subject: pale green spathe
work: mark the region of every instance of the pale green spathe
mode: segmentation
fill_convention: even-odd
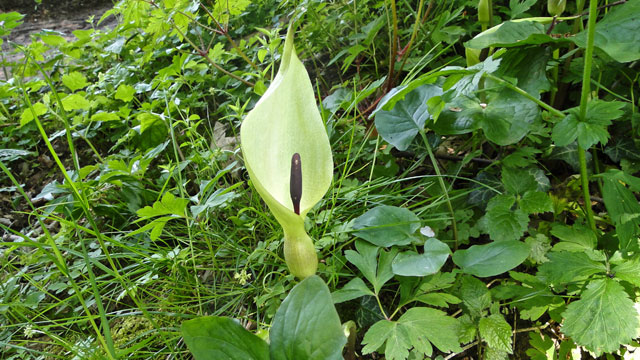
[[[285,258],[291,272],[300,279],[314,274],[317,266],[317,259],[313,245],[304,228],[304,216],[316,203],[320,201],[329,188],[332,178],[333,164],[330,145],[326,130],[316,104],[312,85],[306,70],[296,54],[293,43],[293,31],[291,26],[287,34],[280,68],[272,83],[253,109],[248,114],[241,126],[241,146],[247,170],[255,187],[283,228],[285,235]],[[300,203],[300,216],[294,212],[290,192],[291,159],[294,153],[299,153],[301,158],[302,178],[302,195]]]

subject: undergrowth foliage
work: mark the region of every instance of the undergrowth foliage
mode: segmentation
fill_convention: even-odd
[[[24,21],[21,13],[0,13],[0,43],[3,47],[0,87],[0,228],[0,359],[189,359],[207,356],[190,352],[184,343],[208,334],[208,325],[192,319],[209,316],[233,335],[223,341],[242,340],[260,347],[255,358],[312,359],[315,347],[338,347],[344,358],[428,359],[544,359],[633,358],[638,346],[640,269],[640,118],[638,114],[640,42],[640,1],[434,1],[296,1],[120,0],[97,23],[113,15],[119,24],[111,30],[74,30],[72,39],[46,29],[33,34],[29,44],[12,43],[11,32]],[[272,83],[283,57],[286,28],[296,22],[295,48],[309,74],[333,156],[333,178],[327,195],[300,216],[299,230],[312,239],[318,260],[317,275],[302,283],[288,272],[283,253],[284,232],[249,178],[239,143],[240,125]],[[266,350],[269,335],[295,349],[309,343],[308,354]],[[297,310],[310,329],[297,331],[282,314]],[[335,306],[342,330],[332,308],[317,309],[304,295],[316,294]],[[184,339],[179,327],[188,320],[193,325]],[[342,331],[348,339],[342,351],[343,339],[326,335]]]

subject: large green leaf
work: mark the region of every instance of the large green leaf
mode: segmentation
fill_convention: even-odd
[[[512,331],[511,327],[500,314],[493,314],[489,316],[481,318],[478,326],[480,335],[485,342],[493,349],[504,351],[508,353],[512,353]]]
[[[393,261],[392,268],[394,274],[404,276],[424,276],[436,273],[445,263],[451,252],[448,245],[434,238],[430,238],[425,242],[424,249],[424,253],[420,254],[413,252],[404,252],[397,255]]]
[[[468,249],[456,251],[453,255],[453,262],[460,267],[463,272],[480,277],[488,277],[498,275],[514,268],[522,263],[529,255],[530,249],[528,245],[519,241],[499,241],[488,244],[472,246]]]
[[[272,360],[296,360],[300,359],[319,360],[342,359],[342,349],[346,342],[346,338],[342,330],[341,323],[334,305],[328,288],[322,279],[315,275],[306,278],[293,288],[276,313],[270,333],[270,352]]]
[[[184,322],[180,328],[186,344],[196,360],[224,359],[235,360],[269,360],[269,348],[266,342],[248,331],[237,322],[231,319],[223,317],[212,316],[198,318]]]
[[[554,42],[565,42],[568,40],[560,39],[555,39],[546,33],[545,25],[538,21],[523,20],[507,21],[500,24],[479,34],[465,43],[465,47],[477,49],[481,49],[489,47],[508,47],[530,45],[537,45]],[[544,22],[550,22],[552,18],[541,18],[540,20]]]
[[[632,191],[622,184],[617,172],[611,171],[604,174],[603,195],[605,206],[616,227],[620,250],[624,252],[634,250],[638,250],[638,240],[637,238],[640,233],[640,204]]]
[[[515,143],[522,139],[528,132],[532,123],[538,119],[539,109],[535,103],[520,95],[508,89],[500,91],[488,91],[487,103],[482,103],[479,99],[466,96],[459,96],[449,103],[441,113],[437,121],[426,125],[441,135],[451,135],[468,133],[481,128],[488,139],[499,145],[507,145]]]
[[[407,94],[404,99],[396,103],[394,107],[390,111],[382,110],[375,115],[375,121],[376,129],[383,139],[402,151],[407,149],[415,137],[424,127],[425,123],[429,117],[427,102],[431,97],[442,95],[442,89],[435,85],[426,84],[419,87]]]
[[[597,357],[603,354],[617,351],[621,345],[629,343],[637,336],[636,331],[640,324],[638,320],[638,313],[628,295],[622,286],[614,280],[606,278],[590,282],[580,299],[568,305],[567,310],[563,313],[564,321],[562,332],[569,336],[578,344],[595,353]]]
[[[609,138],[608,126],[611,124],[611,121],[616,119],[623,115],[622,108],[624,103],[613,101],[600,101],[597,100],[588,102],[587,109],[586,118],[581,121],[578,108],[569,109],[569,114],[554,126],[552,138],[557,146],[564,146],[568,145],[577,139],[579,144],[585,149],[589,148],[593,145],[599,143],[606,144]]]
[[[516,48],[510,49],[502,56],[499,68],[494,75],[504,78],[511,78],[517,80],[517,86],[538,99],[541,92],[550,90],[551,86],[546,74],[546,70],[549,54],[536,46],[524,48]]]
[[[628,62],[640,59],[640,19],[638,15],[640,12],[640,1],[632,0],[618,6],[613,7],[596,26],[595,33],[594,45],[602,50],[618,62]],[[587,29],[577,35],[574,40],[576,44],[583,48],[586,47],[587,37]]]
[[[414,213],[405,208],[383,205],[372,209],[354,220],[352,229],[357,230],[354,234],[359,237],[379,246],[389,247],[395,245],[407,245],[415,239],[413,235],[420,226],[420,220]]]

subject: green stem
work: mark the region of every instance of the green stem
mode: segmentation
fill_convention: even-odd
[[[422,14],[422,10],[424,5],[424,0],[420,0],[418,7],[418,11],[416,15],[416,18],[411,36],[408,44],[402,56],[402,62],[396,77],[399,77],[401,72],[405,65],[417,34],[419,27]]]
[[[420,133],[426,148],[433,167],[436,173],[440,187],[444,194],[448,209],[450,213],[452,220],[452,228],[454,240],[454,250],[457,250],[458,244],[458,238],[457,223],[455,219],[455,215],[448,192],[447,186],[445,184],[442,176],[436,159],[427,138],[424,130],[421,130]]]
[[[580,102],[580,121],[585,121],[587,113],[587,105],[589,100],[590,90],[590,84],[594,47],[595,29],[597,14],[597,0],[590,0],[589,17],[587,31],[587,44],[584,59],[584,63],[582,87]],[[593,211],[591,207],[591,203],[589,189],[589,181],[586,162],[585,150],[578,143],[578,149],[580,165],[580,170],[587,221],[592,230],[595,231],[596,229]]]

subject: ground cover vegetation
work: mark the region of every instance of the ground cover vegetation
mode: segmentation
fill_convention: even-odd
[[[0,228],[0,358],[5,359],[234,359],[382,359],[543,359],[636,358],[640,325],[640,202],[640,118],[638,114],[640,41],[640,1],[338,0],[275,1],[121,0],[96,23],[113,15],[118,21],[116,28],[76,30],[72,40],[47,29],[33,35],[30,44],[11,43],[11,31],[21,24],[21,13],[0,13],[0,41],[4,42],[0,86]],[[308,72],[314,105],[302,107],[305,116],[322,122],[332,152],[317,156],[333,166],[331,174],[302,158],[300,174],[255,162],[257,154],[278,144],[288,151],[298,134],[275,118],[276,131],[241,130],[243,121],[261,116],[250,110],[294,106],[302,94],[286,90],[274,104],[265,99],[281,93],[277,76],[292,60],[284,39],[291,23],[295,52]],[[294,215],[278,208],[274,179],[323,179],[327,173],[331,182],[325,196],[320,185],[307,200],[305,190],[291,187],[291,198],[303,197]],[[282,250],[289,232],[310,238],[319,261],[315,273]],[[310,150],[323,137],[305,138]]]

